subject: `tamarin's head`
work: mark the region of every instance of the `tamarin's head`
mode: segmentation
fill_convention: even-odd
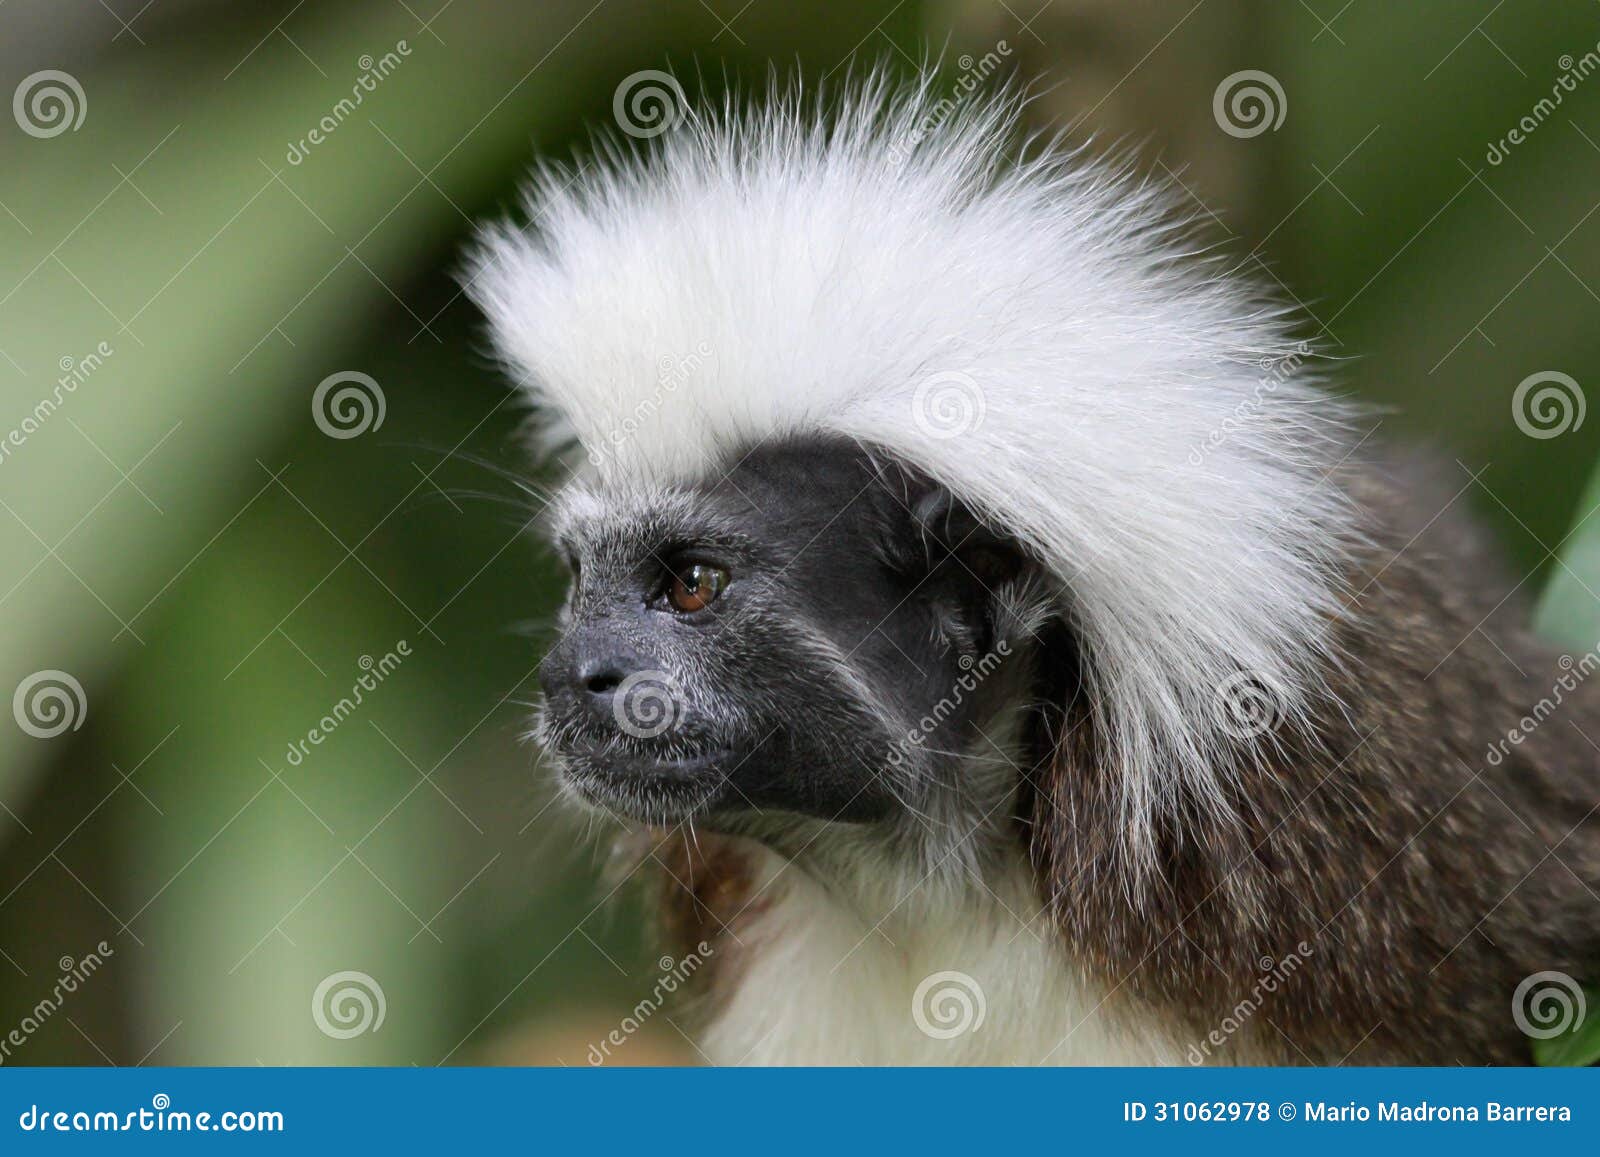
[[[997,777],[1014,786],[1050,753],[1017,747],[1019,714],[1043,744],[1091,743],[1098,777],[1119,802],[1127,846],[1147,855],[1164,820],[1226,805],[1232,768],[1312,710],[1352,514],[1332,475],[1348,448],[1343,413],[1308,380],[1309,349],[1291,336],[1281,310],[1215,265],[1194,260],[1164,192],[1083,155],[1016,149],[1016,99],[975,99],[952,112],[919,90],[869,81],[826,103],[776,93],[761,110],[688,120],[635,152],[616,148],[577,177],[550,169],[527,192],[528,223],[487,229],[470,270],[470,290],[489,317],[497,349],[532,401],[541,434],[569,476],[549,514],[551,539],[573,573],[558,637],[541,667],[540,736],[573,794],[610,811],[653,822],[772,812],[866,824],[926,815],[949,797],[989,800]]]
[[[968,747],[999,709],[1005,678],[981,687],[1006,661],[1024,662],[1018,614],[1033,568],[1016,544],[981,527],[939,485],[874,458],[847,438],[812,435],[776,438],[693,480],[661,488],[607,488],[592,481],[575,482],[555,505],[554,539],[573,576],[558,639],[541,665],[543,739],[558,757],[568,786],[584,799],[639,819],[663,823],[715,811],[778,809],[827,820],[872,820],[931,805],[927,794],[960,775]]]

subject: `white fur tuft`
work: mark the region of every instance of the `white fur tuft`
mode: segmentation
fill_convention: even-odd
[[[976,99],[942,119],[926,87],[901,92],[869,79],[826,116],[799,95],[775,96],[765,111],[688,120],[644,153],[613,149],[576,179],[544,171],[526,198],[534,226],[488,229],[472,270],[472,293],[490,318],[498,351],[529,388],[547,432],[580,444],[602,485],[656,486],[723,470],[763,439],[812,432],[842,433],[918,466],[1026,544],[1059,581],[1063,605],[1083,644],[1104,751],[1120,784],[1131,850],[1148,857],[1159,817],[1185,802],[1223,807],[1229,772],[1246,748],[1220,694],[1248,672],[1291,724],[1303,720],[1314,694],[1352,513],[1331,474],[1349,445],[1342,408],[1313,387],[1280,309],[1206,261],[1189,260],[1165,192],[1076,153],[1013,157],[1016,98]]]

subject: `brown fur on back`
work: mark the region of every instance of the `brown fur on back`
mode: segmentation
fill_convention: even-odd
[[[1554,969],[1591,982],[1600,975],[1600,677],[1567,693],[1558,711],[1514,746],[1505,738],[1566,673],[1556,649],[1531,637],[1524,605],[1472,526],[1415,475],[1384,476],[1374,472],[1348,482],[1370,517],[1373,542],[1350,577],[1351,598],[1334,634],[1345,661],[1326,673],[1331,691],[1311,736],[1278,731],[1279,748],[1241,762],[1233,825],[1216,825],[1198,805],[1163,831],[1164,860],[1156,879],[1129,893],[1113,795],[1101,778],[1092,724],[1074,670],[1054,672],[1067,708],[1051,721],[1048,749],[1024,786],[1022,820],[1040,881],[1071,949],[1109,982],[1186,1020],[1201,1037],[1249,995],[1265,968],[1306,942],[1312,955],[1258,1011],[1270,1028],[1259,1035],[1289,1063],[1527,1063],[1529,1043],[1510,1015],[1513,990],[1530,973]],[[1498,766],[1488,756],[1496,744],[1506,745]]]

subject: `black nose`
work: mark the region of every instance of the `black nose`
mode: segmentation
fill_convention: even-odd
[[[613,641],[598,641],[588,644],[576,639],[574,645],[548,657],[540,670],[540,681],[547,696],[554,700],[564,700],[580,709],[586,709],[606,725],[613,725],[613,699],[629,676],[648,668],[646,660],[630,648]]]
[[[630,672],[630,666],[621,655],[607,654],[580,660],[575,673],[575,681],[579,690],[598,707],[608,707],[613,694]]]

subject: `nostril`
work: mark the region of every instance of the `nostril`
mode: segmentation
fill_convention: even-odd
[[[630,649],[607,646],[580,657],[569,670],[571,692],[587,701],[591,709],[609,713],[615,696],[625,693],[628,676],[640,668],[640,660]]]
[[[622,675],[614,669],[609,668],[586,677],[584,681],[585,690],[592,695],[599,696],[611,693],[622,683]]]
[[[575,672],[575,683],[582,693],[593,699],[608,699],[621,686],[630,665],[623,657],[615,653],[601,653],[579,663]]]

